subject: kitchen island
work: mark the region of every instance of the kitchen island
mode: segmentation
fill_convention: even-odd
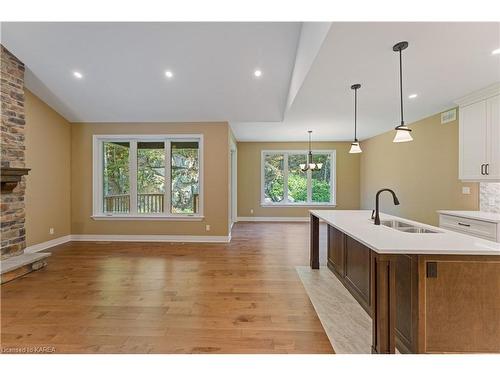
[[[500,244],[381,213],[381,225],[374,225],[370,211],[312,210],[310,214],[311,235],[310,244],[310,264],[313,269],[319,269],[319,220],[325,221],[328,226],[328,268],[334,273],[372,318],[372,353],[394,353],[397,346],[400,352],[415,353],[429,353],[500,352]]]

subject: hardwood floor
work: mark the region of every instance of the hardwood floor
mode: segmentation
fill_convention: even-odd
[[[46,268],[1,286],[1,344],[4,351],[14,348],[51,347],[57,353],[332,353],[333,350],[294,266],[309,264],[308,223],[238,223],[233,228],[231,244],[133,243],[73,242],[53,248]]]

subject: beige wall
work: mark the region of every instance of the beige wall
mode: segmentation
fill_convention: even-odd
[[[238,187],[237,191],[238,203],[238,217],[307,217],[310,207],[261,207],[260,203],[261,193],[261,150],[307,150],[308,146],[306,142],[239,142],[237,151],[238,155]],[[336,150],[336,184],[337,204],[336,209],[358,209],[360,192],[359,177],[360,156],[348,153],[350,142],[313,142],[313,149],[322,150]],[[333,207],[324,207],[329,210]],[[249,213],[252,208],[254,213]]]
[[[74,123],[72,127],[72,165],[71,169],[72,183],[72,208],[71,225],[73,234],[102,234],[115,235],[124,234],[137,235],[141,234],[176,235],[197,235],[224,236],[228,234],[228,150],[229,128],[227,123],[146,123],[142,124],[130,123]],[[92,138],[93,134],[204,134],[204,220],[191,222],[183,221],[146,221],[92,220]],[[208,233],[205,228],[206,223],[212,227]]]
[[[370,209],[374,208],[375,194],[378,189],[386,187],[394,189],[402,205],[394,206],[389,194],[383,193],[384,197],[381,201],[381,211],[398,215],[407,218],[434,225],[438,225],[438,216],[435,211],[440,209],[461,210],[479,210],[478,183],[463,183],[458,180],[458,121],[440,125],[440,113],[414,123],[410,124],[414,141],[407,143],[393,143],[394,131],[387,132],[362,142],[361,167],[361,208]],[[462,186],[471,186],[471,195],[462,195]]]
[[[26,90],[26,165],[32,169],[27,179],[26,206],[26,229],[28,246],[70,234],[155,234],[224,236],[228,234],[229,207],[229,143],[234,137],[226,123],[152,123],[142,124],[120,123],[103,123],[71,124],[32,93]],[[377,190],[384,187],[393,188],[397,193],[402,205],[394,207],[387,195],[382,198],[382,211],[434,225],[438,224],[437,209],[479,210],[478,183],[461,183],[458,179],[458,121],[441,126],[439,114],[411,124],[414,142],[398,144],[391,142],[395,132],[391,131],[362,142],[363,153],[359,155],[348,154],[349,142],[313,142],[313,149],[335,149],[337,158],[336,188],[337,196],[337,209],[371,209],[374,205],[374,197]],[[165,134],[204,134],[204,220],[195,222],[157,221],[96,221],[92,219],[92,134]],[[260,206],[260,179],[261,151],[268,149],[307,149],[307,143],[295,142],[239,142],[237,146],[238,168],[237,187],[238,217],[307,217],[308,207],[269,208]],[[471,195],[462,195],[461,186],[470,186]],[[205,224],[210,224],[211,230],[205,231]],[[56,231],[53,235],[48,234],[51,227]]]
[[[26,200],[26,226],[27,246],[29,246],[70,234],[71,197],[70,174],[71,144],[71,125],[61,116],[27,89],[25,89],[26,103],[25,101],[26,121],[25,133],[26,137],[26,166],[32,169],[27,177]],[[49,234],[49,228],[54,228],[54,235]]]

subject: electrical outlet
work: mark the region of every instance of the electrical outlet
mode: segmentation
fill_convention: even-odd
[[[494,206],[495,204],[495,197],[489,197],[488,202],[489,206]]]
[[[206,227],[206,231],[210,231],[211,228],[210,225],[207,224]]]
[[[250,214],[253,214],[254,212],[254,210],[252,209],[250,209]]]
[[[54,228],[49,228],[49,234],[52,235],[54,234]]]
[[[462,189],[462,194],[471,194],[470,187],[466,186],[463,186]]]

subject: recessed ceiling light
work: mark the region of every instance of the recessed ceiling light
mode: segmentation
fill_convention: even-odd
[[[171,78],[173,77],[173,73],[171,71],[167,70],[165,73],[165,75],[167,78]]]
[[[500,54],[500,48],[498,48],[492,51],[492,55],[496,55]]]
[[[81,79],[83,78],[83,74],[77,71],[74,71],[73,73],[74,77],[78,78],[76,79]]]
[[[257,77],[261,77],[262,75],[262,71],[258,69],[254,71],[254,76]]]
[[[417,94],[411,94],[407,97],[410,99],[413,99],[417,97],[419,95]]]

